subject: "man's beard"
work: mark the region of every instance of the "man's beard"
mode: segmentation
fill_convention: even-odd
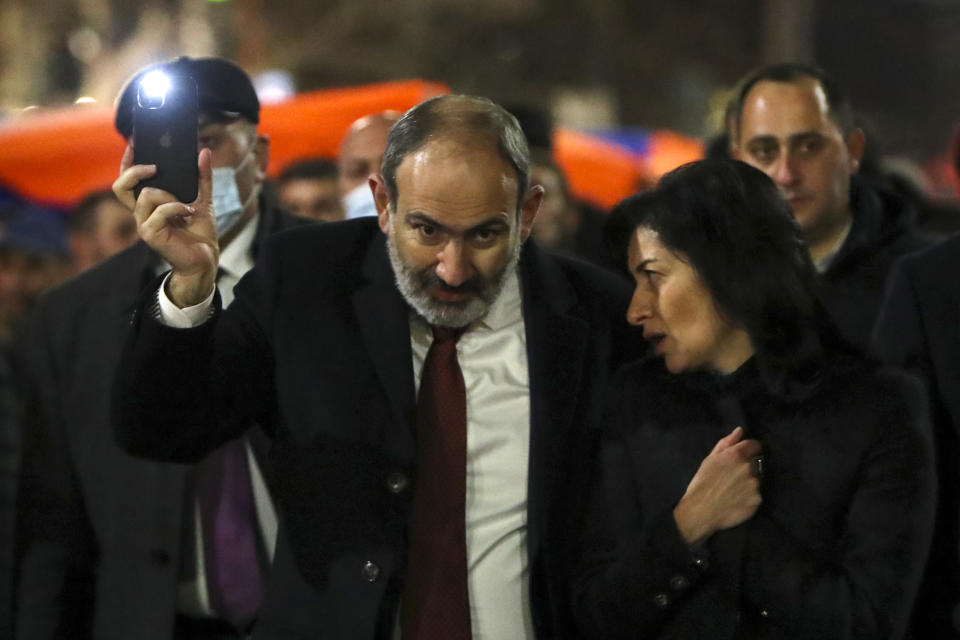
[[[514,270],[518,262],[522,244],[518,238],[514,239],[509,256],[503,267],[488,279],[478,274],[458,286],[450,286],[435,274],[435,265],[418,272],[402,258],[394,239],[392,224],[387,236],[388,253],[399,291],[410,306],[431,325],[452,328],[464,327],[484,317],[500,294],[506,281],[508,274]],[[464,300],[455,302],[441,301],[429,294],[431,290],[469,294]]]

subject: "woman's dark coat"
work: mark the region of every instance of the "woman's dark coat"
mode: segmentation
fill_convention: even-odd
[[[789,386],[783,393],[772,393],[753,358],[727,378],[705,373],[670,375],[659,360],[648,360],[621,371],[603,434],[594,494],[586,524],[573,600],[581,626],[593,637],[606,639],[785,638],[899,638],[904,631],[931,536],[934,494],[927,410],[922,388],[914,379],[838,354],[812,384]],[[747,523],[715,534],[699,549],[688,548],[678,532],[671,513],[700,464],[718,440],[739,424],[763,445],[762,507]]]

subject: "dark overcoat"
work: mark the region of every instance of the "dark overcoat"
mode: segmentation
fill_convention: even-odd
[[[928,567],[921,587],[912,627],[916,638],[960,639],[960,277],[960,236],[955,236],[934,247],[903,258],[894,269],[875,331],[875,347],[879,356],[890,363],[904,367],[921,376],[927,383],[933,419],[935,452],[938,474],[938,498],[936,527]]]
[[[159,258],[142,241],[48,293],[37,306],[29,339],[30,405],[25,428],[22,477],[18,507],[21,553],[18,590],[17,639],[26,640],[70,639],[167,640],[173,637],[185,502],[190,465],[153,462],[131,456],[116,445],[111,427],[110,390],[134,303],[141,291],[155,279]],[[263,202],[253,251],[270,234],[306,223],[274,207],[267,197]],[[266,442],[266,437],[252,429],[253,442]],[[266,457],[265,445],[254,449]],[[261,464],[269,484],[270,470]]]
[[[785,395],[771,391],[753,358],[727,378],[701,372],[671,376],[657,359],[625,369],[613,389],[610,415],[605,424],[593,498],[585,530],[574,594],[579,621],[592,638],[724,639],[729,638],[900,638],[905,628],[931,535],[934,493],[925,399],[920,384],[912,378],[840,355],[830,359],[819,378]],[[688,548],[678,532],[672,512],[701,463],[719,439],[740,425],[763,445],[762,506],[747,523],[715,534],[699,549]]]

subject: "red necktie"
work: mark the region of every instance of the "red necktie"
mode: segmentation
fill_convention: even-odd
[[[465,519],[466,453],[467,441],[465,384],[457,358],[456,343],[464,329],[433,327],[434,339],[425,359],[419,392],[417,426],[417,479],[414,493],[409,533],[409,553],[401,616],[402,640],[471,640],[471,631],[467,571]]]

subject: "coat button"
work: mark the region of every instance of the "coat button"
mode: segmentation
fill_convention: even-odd
[[[683,591],[687,589],[690,585],[690,580],[686,576],[678,575],[671,578],[670,583],[670,587],[675,591]]]
[[[670,603],[670,599],[668,595],[664,593],[660,593],[655,596],[653,600],[654,604],[660,609],[664,609],[668,607]]]
[[[375,563],[369,560],[364,562],[361,569],[361,573],[364,579],[371,583],[377,581],[380,574],[380,567]]]
[[[704,556],[699,556],[694,559],[693,564],[696,569],[701,572],[706,572],[709,568],[709,560]]]
[[[409,482],[406,475],[400,472],[395,472],[388,475],[386,481],[386,485],[390,493],[399,494],[403,492],[408,486]]]
[[[171,558],[169,554],[164,549],[152,549],[149,554],[151,561],[158,566],[166,566],[170,564]]]

